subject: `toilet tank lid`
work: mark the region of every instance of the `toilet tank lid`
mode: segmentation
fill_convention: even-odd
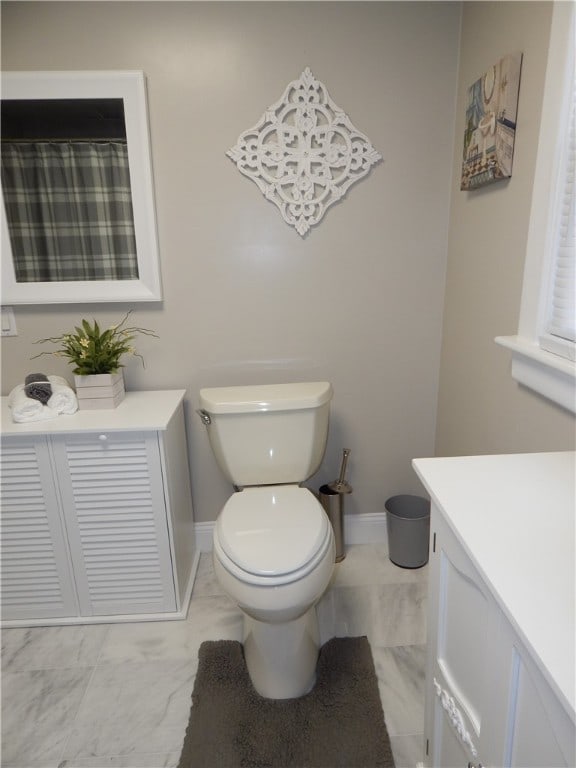
[[[258,385],[211,388],[204,388],[200,390],[200,407],[210,413],[215,414],[256,412],[261,411],[278,411],[313,408],[318,407],[330,401],[332,396],[332,388],[330,382],[300,382],[302,383]]]

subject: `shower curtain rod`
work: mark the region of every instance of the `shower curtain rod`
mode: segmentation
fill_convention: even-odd
[[[127,139],[120,137],[71,137],[61,138],[55,137],[51,138],[47,137],[31,138],[15,138],[2,136],[0,138],[3,143],[25,143],[29,144],[38,143],[114,143],[127,144]]]

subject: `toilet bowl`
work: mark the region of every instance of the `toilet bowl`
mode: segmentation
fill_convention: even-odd
[[[236,489],[219,514],[213,534],[213,561],[216,575],[223,589],[244,613],[244,651],[248,672],[257,692],[267,698],[282,699],[299,697],[308,692],[314,684],[319,645],[319,632],[315,606],[327,587],[334,569],[335,545],[332,527],[318,499],[301,484],[318,470],[325,450],[332,388],[328,381],[201,389],[199,412],[208,432],[211,447],[220,468]]]
[[[334,569],[335,547],[333,531],[323,508],[310,491],[297,485],[253,487],[234,494],[220,513],[214,530],[213,557],[216,576],[225,592],[236,602],[245,615],[243,640],[246,663],[254,688],[263,696],[277,699],[299,697],[313,687],[319,644],[319,635],[315,606],[327,587]]]

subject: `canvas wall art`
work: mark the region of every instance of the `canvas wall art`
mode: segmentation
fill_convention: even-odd
[[[516,128],[517,111],[522,57],[522,53],[517,52],[503,57],[469,88],[466,115],[461,183],[461,190],[472,190],[511,177]]]

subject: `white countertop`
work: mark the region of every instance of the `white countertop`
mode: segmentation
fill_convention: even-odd
[[[576,640],[575,627],[575,571],[576,452],[417,459],[413,461],[413,466],[428,492],[492,592],[499,605],[533,655],[535,661],[573,718],[575,709]]]
[[[165,430],[176,409],[186,394],[186,390],[166,390],[162,391],[127,391],[125,398],[116,408],[97,410],[79,410],[73,415],[59,415],[53,419],[37,422],[13,423],[7,397],[1,397],[1,425],[2,435],[39,435],[93,431]]]

